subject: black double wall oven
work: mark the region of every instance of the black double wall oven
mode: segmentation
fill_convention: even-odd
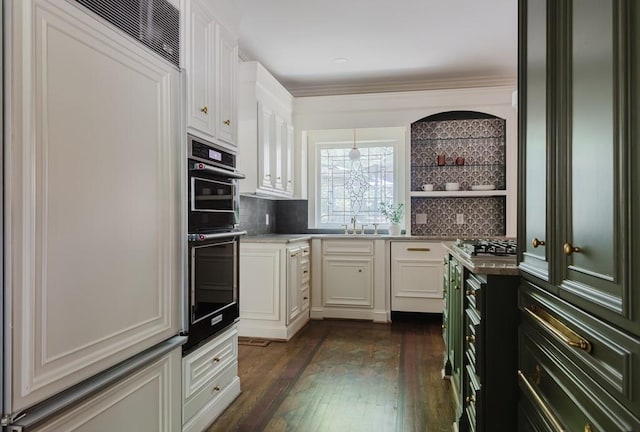
[[[212,336],[238,320],[239,314],[239,240],[247,232],[238,230],[239,212],[239,194],[237,181],[245,177],[236,171],[236,155],[209,143],[188,135],[188,142],[188,288],[187,314],[188,318],[188,340],[183,347],[183,354],[187,353]]]

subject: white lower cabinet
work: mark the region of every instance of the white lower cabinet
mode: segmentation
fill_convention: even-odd
[[[443,264],[446,253],[441,243],[437,243],[410,241],[393,241],[391,245],[391,311],[442,313],[443,308],[442,295]]]
[[[260,243],[242,242],[240,250],[240,320],[238,326],[240,336],[288,340],[309,321],[310,288],[310,250],[308,241],[291,243]]]
[[[182,361],[182,399],[183,403],[182,418],[182,432],[201,432],[217,418],[235,399],[241,393],[237,358],[238,336],[237,325],[234,325],[203,346],[185,356]]]
[[[180,430],[180,385],[181,349],[177,348],[154,362],[96,395],[84,401],[69,411],[34,429],[33,432],[99,432],[103,431],[172,432]]]
[[[315,319],[330,318],[365,319],[381,322],[388,322],[388,308],[385,294],[386,290],[384,256],[385,241],[365,239],[314,240],[314,254],[317,247],[321,252],[321,259],[314,259],[313,271],[315,280],[312,286],[314,291],[311,317]],[[315,288],[320,285],[320,289]]]

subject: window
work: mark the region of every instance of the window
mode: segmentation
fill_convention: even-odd
[[[309,131],[309,171],[310,175],[309,190],[309,225],[318,228],[338,228],[346,224],[351,225],[352,218],[356,217],[358,226],[365,224],[372,228],[372,223],[378,223],[382,226],[386,226],[387,222],[379,212],[379,202],[399,202],[402,193],[399,172],[403,159],[405,128],[355,129],[355,140],[361,155],[355,162],[348,157],[354,142],[354,130]]]

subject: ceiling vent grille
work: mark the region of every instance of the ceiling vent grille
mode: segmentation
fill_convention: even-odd
[[[180,11],[166,0],[76,0],[76,1],[107,21],[123,31],[175,65],[179,67],[180,27]]]

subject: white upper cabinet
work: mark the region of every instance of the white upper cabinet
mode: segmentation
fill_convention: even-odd
[[[245,193],[256,193],[291,198],[294,194],[295,183],[293,166],[294,162],[294,131],[292,118],[293,96],[262,66],[256,62],[240,63],[239,80],[239,158],[238,169],[246,175],[246,179],[240,181],[240,192]]]
[[[6,250],[5,284],[12,305],[10,347],[3,355],[10,356],[12,379],[10,409],[14,412],[37,403],[178,333],[179,296],[182,277],[180,216],[183,205],[180,187],[184,150],[180,120],[180,76],[177,68],[72,2],[40,0],[16,3],[11,15],[12,56],[7,63],[11,98],[6,102],[12,115],[5,150],[5,239]]]
[[[187,103],[187,128],[190,133],[203,139],[214,142],[235,150],[237,145],[237,64],[238,52],[236,35],[221,23],[206,2],[199,0],[188,0],[184,2],[185,26],[185,67],[187,75],[188,98]]]

